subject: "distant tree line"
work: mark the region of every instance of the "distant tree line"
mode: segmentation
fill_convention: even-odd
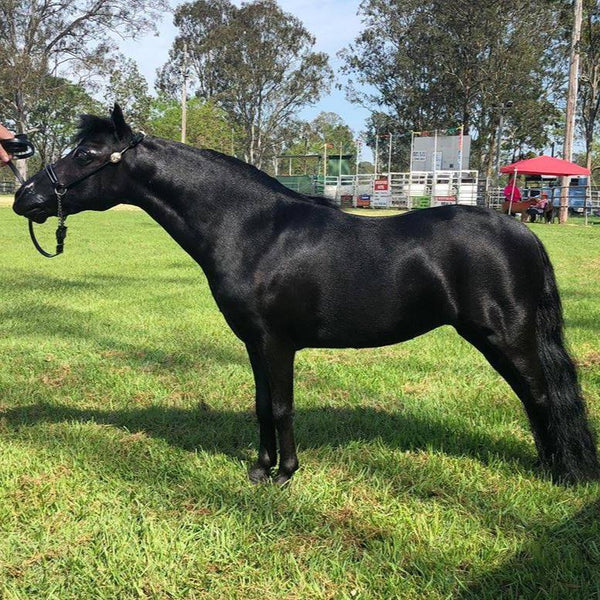
[[[277,155],[298,156],[285,167],[296,173],[315,171],[308,155],[355,152],[357,132],[352,132],[339,115],[324,112],[309,123],[298,119],[299,110],[316,103],[336,81],[326,54],[314,51],[315,40],[298,18],[282,10],[275,0],[253,0],[238,7],[229,0],[195,0],[178,5],[173,17],[177,32],[166,64],[159,69],[153,94],[135,62],[119,54],[117,40],[152,31],[168,7],[166,0],[57,0],[50,2],[0,0],[0,86],[1,118],[18,131],[31,131],[43,163],[54,159],[69,146],[78,113],[103,112],[116,98],[137,127],[166,138],[181,139],[181,88],[185,79],[190,94],[187,106],[187,143],[233,154],[264,169],[275,170]],[[411,131],[462,127],[473,137],[471,165],[488,175],[493,173],[500,121],[504,122],[501,151],[503,160],[517,159],[530,153],[561,146],[570,26],[571,4],[565,0],[454,0],[363,0],[359,10],[364,26],[356,40],[339,54],[344,66],[337,80],[351,100],[372,110],[364,140],[373,149],[379,136],[384,151],[392,133],[393,168],[407,169]],[[581,161],[594,162],[597,117],[600,107],[600,10],[595,0],[584,0],[579,123],[586,154]]]

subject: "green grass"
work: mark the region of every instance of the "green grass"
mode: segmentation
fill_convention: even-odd
[[[350,208],[345,211],[354,214],[364,216],[374,217],[391,216],[395,216],[404,212],[398,209],[383,209],[379,208],[375,209],[367,208]]]
[[[0,438],[0,597],[4,599],[190,598],[194,599],[587,598],[600,597],[600,505],[597,485],[568,488],[554,486],[535,469],[535,450],[519,401],[479,354],[447,327],[399,346],[363,351],[310,350],[299,353],[296,372],[296,429],[301,467],[289,489],[246,482],[246,468],[256,452],[257,434],[253,408],[253,382],[243,346],[228,329],[216,307],[200,269],[143,213],[125,211],[71,216],[65,256],[49,260],[39,257],[28,240],[25,221],[3,207],[0,216],[3,231],[0,336]],[[582,383],[596,430],[600,419],[600,228],[534,226],[552,255],[563,295],[569,343],[581,367]],[[37,229],[49,249],[54,223]]]

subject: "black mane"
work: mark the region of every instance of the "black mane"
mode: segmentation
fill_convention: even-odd
[[[254,166],[233,156],[224,154],[215,150],[209,149],[201,149],[193,148],[200,151],[205,156],[212,159],[218,159],[228,164],[228,166],[240,169],[250,174],[260,183],[273,190],[293,197],[294,199],[331,208],[338,210],[340,208],[333,201],[325,197],[308,195],[297,192],[287,187],[275,178]]]

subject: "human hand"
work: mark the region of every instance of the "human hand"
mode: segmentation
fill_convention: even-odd
[[[11,159],[10,155],[5,151],[1,144],[0,146],[0,166],[2,166],[6,163]],[[0,139],[12,139],[14,136],[10,131],[0,124]]]

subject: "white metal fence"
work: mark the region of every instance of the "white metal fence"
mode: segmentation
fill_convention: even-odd
[[[315,181],[315,193],[331,199],[340,204],[346,204],[350,202],[353,207],[360,206],[375,208],[402,208],[409,209],[430,206],[441,206],[447,204],[457,204],[476,205],[478,201],[478,180],[477,171],[438,171],[434,172],[418,171],[402,173],[392,173],[380,175],[370,174],[349,175],[320,177]]]
[[[0,181],[0,195],[11,195],[14,193],[15,189],[15,183],[11,181]]]

